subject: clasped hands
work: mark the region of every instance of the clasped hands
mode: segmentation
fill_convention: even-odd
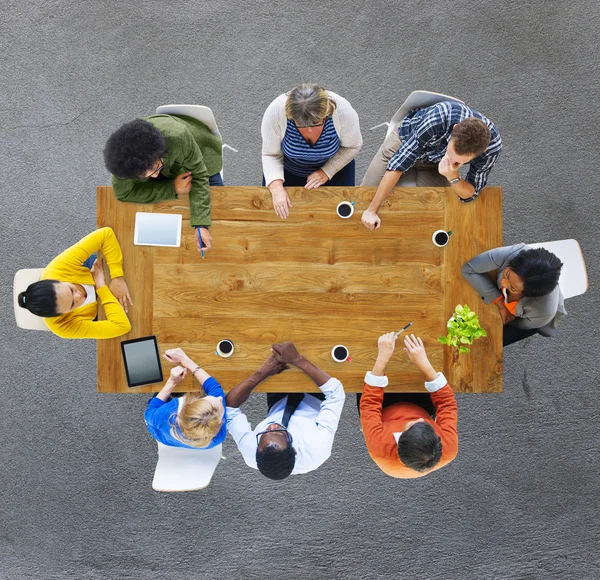
[[[299,353],[293,343],[290,341],[272,345],[272,354],[263,364],[258,371],[266,377],[281,373],[289,368],[289,365],[297,365],[303,358]]]

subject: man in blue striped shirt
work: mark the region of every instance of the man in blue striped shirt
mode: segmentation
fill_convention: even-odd
[[[410,111],[397,130],[392,131],[378,151],[363,180],[361,186],[377,186],[376,194],[362,217],[362,222],[370,231],[381,227],[381,219],[377,213],[381,205],[396,185],[402,186],[401,176],[417,165],[417,186],[451,187],[463,202],[473,201],[485,186],[490,171],[500,153],[502,145],[498,130],[491,121],[476,111],[459,102],[445,101],[428,107]],[[468,163],[470,168],[463,180],[459,173],[459,168]]]

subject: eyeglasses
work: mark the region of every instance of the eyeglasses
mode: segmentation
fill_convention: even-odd
[[[140,178],[140,181],[145,181],[153,177],[154,177],[160,173],[164,167],[164,164],[161,158],[161,163],[160,167],[148,175],[142,178]]]
[[[285,432],[287,437],[288,445],[292,447],[293,440],[292,436],[289,432],[285,427],[281,427],[276,429],[266,430],[257,434],[256,436],[257,442],[257,446],[259,445],[261,436],[267,433],[281,432]]]

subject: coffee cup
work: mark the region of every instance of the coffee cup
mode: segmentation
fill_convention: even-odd
[[[435,246],[439,247],[443,247],[447,245],[449,240],[450,235],[452,235],[452,231],[436,230],[432,236],[432,241]]]
[[[337,206],[336,211],[337,215],[343,219],[348,219],[353,215],[354,211],[354,202],[342,201]]]
[[[232,355],[234,351],[234,345],[232,341],[228,339],[224,339],[219,342],[217,346],[215,354],[216,354],[224,358],[226,358]]]
[[[347,347],[341,345],[337,345],[332,348],[331,355],[335,362],[342,362],[351,361]]]

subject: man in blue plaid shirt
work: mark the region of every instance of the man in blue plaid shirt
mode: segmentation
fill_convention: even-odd
[[[500,153],[502,145],[498,130],[490,120],[464,104],[453,101],[444,101],[428,107],[410,111],[398,128],[390,133],[371,162],[361,186],[377,187],[376,194],[362,217],[362,223],[370,230],[378,229],[382,223],[377,211],[396,185],[403,186],[402,176],[408,177],[407,172],[412,171],[417,186],[450,187],[464,202],[473,201],[485,186],[490,171]],[[463,180],[459,173],[459,168],[468,163],[470,168]]]

